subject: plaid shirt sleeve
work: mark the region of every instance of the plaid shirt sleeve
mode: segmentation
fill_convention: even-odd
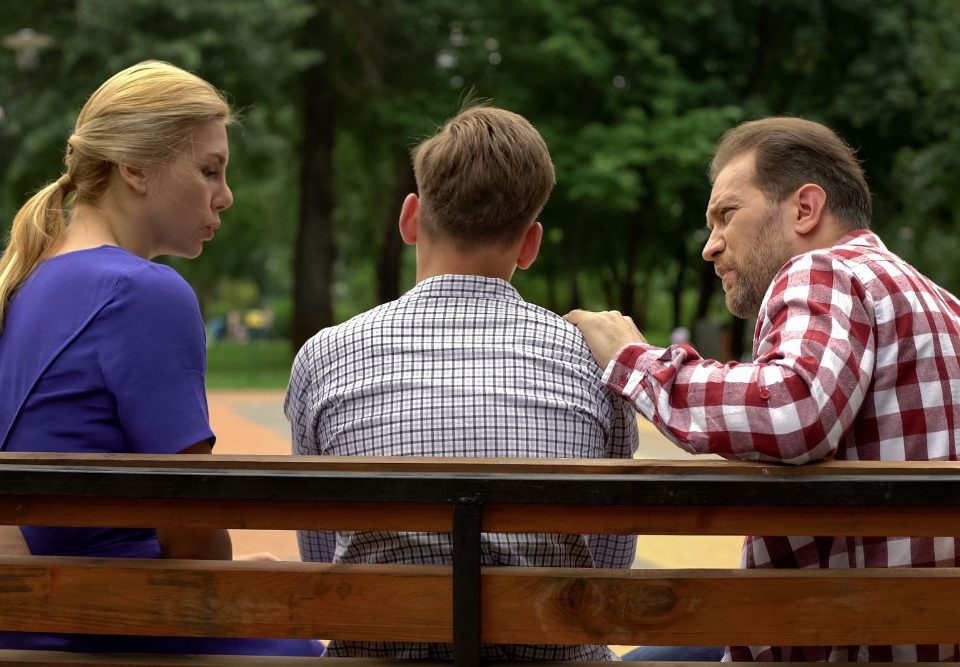
[[[690,453],[713,453],[730,458],[801,464],[831,457],[860,409],[873,375],[876,351],[871,300],[864,287],[840,257],[816,251],[795,257],[775,278],[761,308],[752,363],[720,363],[701,358],[690,346],[681,344],[664,349],[644,344],[629,345],[619,352],[607,368],[603,378],[609,387],[627,398],[670,439]]]
[[[612,408],[612,417],[610,430],[605,444],[607,457],[629,459],[636,453],[639,443],[639,436],[636,415],[629,402],[611,394],[609,401]],[[628,569],[632,567],[636,556],[637,536],[614,536],[590,534],[585,536],[595,562],[606,567]]]
[[[615,395],[610,398],[613,406],[613,416],[610,431],[607,442],[607,458],[632,458],[637,451],[639,444],[639,437],[636,415],[628,402]]]
[[[291,426],[292,448],[293,455],[315,455],[320,453],[316,444],[311,426],[312,420],[312,408],[315,404],[313,394],[316,390],[312,376],[311,346],[307,344],[301,349],[294,360],[284,403],[284,412]]]
[[[322,454],[316,439],[313,426],[314,420],[314,407],[319,403],[315,397],[319,390],[315,381],[313,369],[318,368],[314,356],[314,339],[308,342],[297,355],[294,361],[284,404],[284,411],[291,425],[292,447],[292,455],[317,455]],[[297,531],[298,544],[302,559],[306,561],[325,562],[333,562],[336,545],[336,533],[327,531]]]

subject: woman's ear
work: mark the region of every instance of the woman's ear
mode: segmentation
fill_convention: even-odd
[[[121,179],[137,194],[142,196],[147,194],[147,175],[144,169],[124,164],[117,165],[117,171]]]

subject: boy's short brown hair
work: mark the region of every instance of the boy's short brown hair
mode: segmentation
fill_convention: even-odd
[[[526,227],[536,219],[546,202],[555,182],[554,167],[546,144],[530,123],[520,115],[498,108],[475,106],[464,110],[445,123],[437,133],[414,149],[413,164],[421,203],[420,214],[421,225],[428,234],[435,234],[452,241],[463,250],[473,245],[509,244],[519,239]]]
[[[719,173],[733,158],[750,151],[755,151],[755,177],[757,185],[770,201],[779,203],[805,183],[814,183],[822,187],[827,195],[827,205],[848,229],[865,229],[869,227],[872,213],[871,194],[863,173],[852,148],[830,129],[819,123],[800,118],[783,116],[745,122],[725,133],[718,144],[710,169],[710,181],[714,181]]]

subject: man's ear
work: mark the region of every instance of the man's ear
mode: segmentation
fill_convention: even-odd
[[[420,201],[416,193],[409,193],[405,199],[402,206],[399,221],[399,227],[401,236],[404,242],[409,245],[413,245],[417,242],[419,234],[419,223]]]
[[[816,231],[823,220],[827,211],[826,206],[827,196],[823,188],[815,184],[809,183],[802,186],[794,193],[793,200],[795,215],[793,222],[795,232],[802,236],[807,236]]]
[[[529,268],[535,260],[538,254],[542,240],[543,234],[543,229],[540,221],[536,221],[527,228],[524,234],[517,257],[517,267],[522,270]]]
[[[137,194],[141,195],[146,195],[147,191],[147,176],[145,170],[139,167],[123,164],[117,165],[117,172],[122,180]]]

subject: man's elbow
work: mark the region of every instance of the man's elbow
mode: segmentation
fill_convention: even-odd
[[[798,431],[787,436],[778,437],[776,453],[773,460],[790,465],[802,465],[835,458],[838,443],[828,436],[816,438],[811,438],[806,431]]]

